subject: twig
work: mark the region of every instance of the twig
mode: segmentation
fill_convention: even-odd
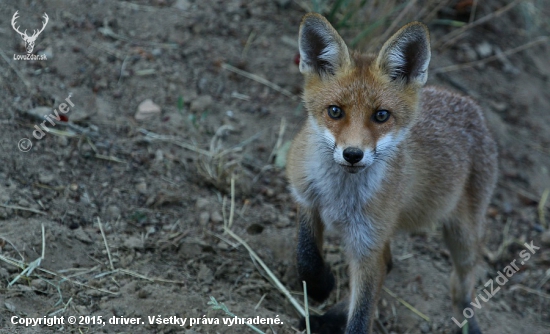
[[[15,277],[8,285],[8,287],[9,287],[16,283],[20,278],[24,276],[29,277],[35,269],[39,268],[40,265],[45,255],[45,229],[43,223],[42,226],[42,251],[41,256],[27,265],[26,268],[24,263],[23,262],[23,266],[19,266],[20,268],[24,268],[25,268],[20,274]],[[11,265],[14,261],[12,260]]]
[[[518,289],[523,290],[529,293],[535,294],[541,297],[548,299],[550,299],[550,294],[547,294],[543,292],[524,286],[525,285],[515,284],[517,285],[513,285],[510,289],[510,291],[513,291]]]
[[[212,310],[221,310],[227,315],[233,318],[237,317],[235,314],[230,311],[229,310],[226,305],[222,303],[218,303],[216,299],[215,298],[211,296],[210,301],[206,304],[211,305]],[[247,323],[245,323],[246,325],[256,332],[261,334],[265,334],[266,333],[262,331],[256,327],[251,324]]]
[[[209,157],[213,157],[214,156],[211,152],[201,149],[197,147],[180,141],[175,137],[169,136],[165,136],[157,134],[142,128],[138,129],[138,131],[145,135],[147,140],[157,140],[171,143],[181,147],[197,153],[205,155]]]
[[[232,231],[224,227],[227,233],[240,243],[247,249],[250,254],[260,265],[266,272],[271,279],[274,284],[289,300],[295,308],[300,314],[300,315],[305,316],[305,312],[302,307],[291,294],[286,288],[277,278],[269,268],[247,243]]]
[[[115,270],[110,251],[106,238],[101,221],[99,217],[97,217],[97,220],[100,230],[104,243],[107,253],[111,269],[112,270],[114,271]]]
[[[10,205],[0,204],[0,207],[2,207],[17,210],[27,211],[39,214],[46,215],[47,215],[47,213],[42,211],[30,208],[27,208],[15,205]]]
[[[275,145],[268,159],[268,163],[271,163],[273,158],[276,154],[280,147],[281,147],[285,131],[286,131],[286,118],[282,116],[281,120],[278,137]]]
[[[470,23],[472,23],[474,21],[476,12],[477,11],[478,1],[479,0],[473,0],[473,2],[470,15],[469,22]]]
[[[229,230],[232,226],[234,218],[235,200],[235,182],[234,177],[232,174],[231,181],[231,197],[230,208],[229,221],[227,226]]]
[[[293,100],[298,100],[298,97],[287,90],[259,76],[239,69],[233,66],[226,63],[224,63],[220,66],[225,69],[260,83],[274,90],[279,92]]]
[[[307,290],[307,285],[306,281],[302,281],[303,285],[304,297],[304,306],[305,314],[306,330],[307,334],[311,334],[310,324],[309,317],[308,295]]]
[[[437,47],[440,48],[445,48],[453,44],[456,40],[460,38],[463,33],[467,30],[480,25],[490,20],[503,14],[511,9],[523,0],[515,0],[496,11],[485,16],[458,29],[449,33],[441,38],[443,44]]]
[[[108,156],[100,154],[95,154],[94,158],[110,161],[120,163],[127,163],[126,161],[112,156]]]
[[[545,206],[547,201],[550,194],[550,188],[547,188],[543,193],[539,202],[538,205],[539,220],[541,225],[545,228],[547,228],[547,225],[545,219]]]
[[[259,301],[254,308],[255,312],[258,309],[262,302],[265,298],[267,295],[267,293],[264,293],[260,299]]]
[[[399,297],[394,293],[390,290],[384,286],[383,285],[383,290],[391,296],[396,299],[406,307],[409,308],[412,312],[416,314],[423,319],[429,322],[431,322],[430,321],[429,317],[425,315],[418,310],[410,304],[404,300]]]
[[[517,47],[489,57],[476,61],[469,62],[440,68],[437,68],[432,72],[437,73],[442,73],[449,72],[485,64],[492,61],[497,60],[503,56],[509,56],[539,44],[550,41],[550,36],[542,36],[533,41],[529,42]]]

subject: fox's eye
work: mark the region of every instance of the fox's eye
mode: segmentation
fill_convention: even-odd
[[[379,110],[372,116],[374,116],[374,120],[379,123],[383,123],[387,121],[389,119],[390,113],[389,111],[385,110]]]
[[[339,119],[343,117],[344,115],[344,114],[343,110],[339,107],[334,105],[332,105],[328,107],[328,115],[333,119]]]

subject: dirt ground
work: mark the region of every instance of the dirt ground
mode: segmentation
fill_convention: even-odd
[[[296,62],[298,25],[309,1],[207,1],[179,0],[105,1],[4,1],[0,7],[0,113],[0,333],[253,333],[246,325],[205,324],[206,318],[222,320],[224,313],[208,305],[211,296],[239,317],[280,319],[280,325],[257,325],[265,333],[297,333],[299,315],[286,297],[271,283],[265,271],[236,240],[224,232],[224,222],[233,216],[231,230],[243,238],[298,300],[303,300],[294,262],[296,208],[288,192],[284,171],[284,151],[305,117],[299,98],[302,81]],[[487,214],[488,226],[478,292],[483,294],[484,283],[520,256],[526,241],[540,247],[492,298],[474,311],[485,334],[550,333],[550,200],[544,201],[543,192],[550,188],[550,44],[538,38],[549,34],[550,4],[545,1],[526,1],[464,32],[451,46],[441,47],[455,28],[437,22],[461,16],[455,9],[466,1],[447,1],[430,21],[433,47],[429,83],[474,96],[482,106],[499,145],[500,169],[498,185]],[[450,260],[438,230],[416,235],[399,235],[393,244],[394,269],[388,277],[378,307],[376,333],[454,333],[449,287]],[[346,265],[337,234],[329,234],[326,255],[337,278],[337,288],[325,305],[312,304],[312,312],[325,310],[347,293]],[[46,55],[47,60],[14,60],[12,54],[26,54],[24,40],[11,28],[10,20],[18,9],[20,30],[38,29],[44,11],[50,20],[37,39],[33,54]],[[64,118],[40,139],[33,137],[34,126],[43,122],[42,116],[68,99],[74,104]],[[64,315],[65,325],[26,327],[11,320]],[[512,1],[478,1],[476,19],[496,12]],[[186,325],[148,323],[152,316],[188,318]],[[235,72],[234,68],[259,76],[278,86],[273,88]],[[116,319],[142,318],[141,325],[109,324]],[[489,57],[495,60],[449,70],[448,66],[476,61]],[[33,145],[29,152],[21,152],[18,143],[27,137]],[[506,56],[501,53],[527,44],[526,49]],[[234,209],[231,205],[231,178],[234,182]],[[430,319],[415,314],[403,301]],[[82,323],[67,324],[70,315]],[[189,318],[201,318],[191,328]]]

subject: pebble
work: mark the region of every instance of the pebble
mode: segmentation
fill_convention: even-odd
[[[204,211],[200,213],[199,217],[199,221],[201,225],[203,225],[207,224],[210,219],[210,214],[208,212]]]
[[[200,267],[197,277],[206,284],[210,284],[213,280],[213,272],[209,267],[204,264],[201,264]]]
[[[147,192],[147,183],[146,185],[145,181],[141,181],[136,184],[136,189],[139,193],[144,194],[148,193]]]
[[[210,202],[205,198],[199,198],[198,200],[197,198],[196,205],[195,203],[196,208],[200,210],[205,208],[209,206],[210,204]]]
[[[221,214],[217,211],[213,211],[210,217],[211,221],[215,223],[219,223],[223,222],[223,218]]]
[[[151,118],[160,114],[161,110],[161,108],[150,99],[145,100],[139,104],[138,109],[135,115],[135,119],[138,120],[146,120]]]
[[[420,331],[423,333],[429,333],[430,331],[430,327],[428,323],[426,322],[422,322],[419,327],[420,327]]]
[[[31,283],[32,288],[36,290],[43,291],[47,289],[47,284],[44,280],[40,279],[33,279]]]
[[[493,49],[491,45],[486,41],[485,41],[480,44],[478,44],[475,48],[477,53],[480,58],[485,58],[491,56],[493,53]]]
[[[205,111],[209,108],[210,108],[213,103],[213,98],[209,95],[202,95],[192,101],[190,105],[190,111],[193,112],[200,113]]]
[[[86,233],[83,229],[78,229],[74,230],[74,235],[76,239],[86,244],[92,244],[93,242],[93,241],[89,235],[90,234]]]
[[[544,244],[548,246],[550,246],[550,230],[548,230],[544,232],[541,237],[541,242]]]
[[[116,219],[121,215],[121,211],[119,207],[115,205],[109,205],[106,211],[107,216],[111,218]]]
[[[132,236],[125,240],[123,244],[126,248],[130,249],[134,249],[139,250],[144,248],[144,242],[141,238]]]

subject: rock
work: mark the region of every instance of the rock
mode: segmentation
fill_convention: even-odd
[[[198,275],[199,280],[203,281],[206,284],[210,284],[213,280],[214,279],[213,275],[213,271],[204,264],[201,264],[200,267],[199,271],[197,277]]]
[[[174,4],[173,3],[173,7],[182,11],[187,11],[190,7],[191,5],[189,0],[176,0]]]
[[[195,205],[196,209],[200,210],[205,208],[209,206],[210,204],[210,202],[205,198],[198,198]]]
[[[31,285],[34,290],[45,291],[47,288],[47,284],[44,280],[40,279],[33,279],[31,283]]]
[[[89,235],[90,234],[86,233],[83,229],[78,229],[74,230],[74,235],[76,239],[86,244],[92,244],[93,242],[93,241]]]
[[[159,115],[161,111],[161,108],[150,99],[145,100],[139,104],[138,109],[135,115],[135,119],[139,121],[146,120]]]
[[[429,333],[430,331],[430,325],[426,322],[422,322],[419,327],[420,327],[420,331],[423,333]]]
[[[89,313],[89,312],[86,306],[82,305],[76,305],[78,306],[74,306],[74,307],[78,314],[83,315],[88,315]]]
[[[131,249],[140,250],[144,248],[144,242],[141,238],[132,236],[125,240],[123,244],[125,248]]]
[[[121,211],[119,207],[115,205],[109,205],[109,206],[106,211],[106,213],[107,217],[111,218],[116,219],[121,215]]]
[[[211,221],[215,223],[219,223],[223,222],[223,218],[221,214],[217,211],[214,211],[210,216]]]
[[[209,95],[202,95],[197,98],[191,102],[190,107],[190,111],[192,112],[196,112],[200,113],[206,111],[211,107],[213,103],[213,98]]]
[[[38,175],[38,181],[43,184],[48,184],[54,180],[55,179],[55,175],[52,173],[44,172],[40,172]]]
[[[485,41],[480,44],[478,44],[475,48],[479,58],[485,58],[491,56],[493,53],[493,47],[486,41]]]
[[[541,242],[544,244],[548,246],[550,246],[550,230],[547,230],[542,234],[541,238]]]
[[[204,211],[200,213],[199,218],[199,222],[202,226],[203,225],[207,224],[210,219],[210,214],[208,212]]]
[[[146,185],[145,181],[141,181],[136,184],[136,189],[139,193],[144,194],[148,193],[147,192],[147,183]]]

